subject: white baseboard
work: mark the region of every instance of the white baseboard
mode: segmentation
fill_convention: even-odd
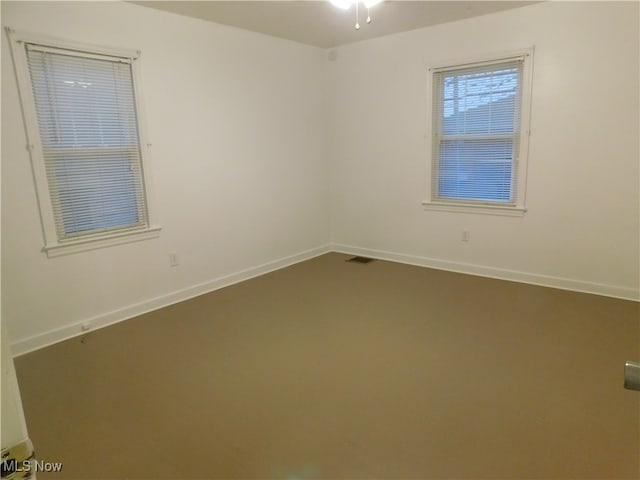
[[[640,301],[640,291],[631,288],[590,282],[518,271],[432,258],[417,256],[334,243],[330,245],[332,251],[354,255],[359,255],[379,259],[449,271],[486,277],[560,289],[593,294],[635,301]]]
[[[67,339],[88,333],[82,330],[82,324],[90,324],[92,331],[204,294],[307,260],[332,251],[355,255],[359,255],[413,265],[524,283],[636,301],[640,301],[640,291],[629,288],[582,281],[485,266],[417,256],[340,244],[329,244],[305,251],[199,284],[77,322],[40,334],[17,341],[11,345],[13,356],[19,356]]]
[[[331,251],[330,245],[326,245],[301,252],[254,267],[240,271],[193,286],[150,299],[116,310],[77,322],[72,323],[59,328],[14,342],[11,346],[13,356],[16,357],[70,338],[89,333],[82,330],[82,324],[91,324],[91,331],[111,325],[157,309],[165,307],[243,281],[307,260]]]

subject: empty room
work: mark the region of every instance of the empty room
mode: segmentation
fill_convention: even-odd
[[[272,479],[295,480],[350,479],[639,479],[640,468],[640,1],[539,1],[8,1],[2,0],[1,155],[2,478],[10,479]]]

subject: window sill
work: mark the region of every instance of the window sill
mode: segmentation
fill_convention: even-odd
[[[72,254],[116,245],[151,239],[159,237],[161,229],[158,225],[141,230],[121,232],[100,237],[86,238],[60,243],[55,243],[47,245],[43,248],[49,258]]]
[[[463,213],[467,213],[491,215],[505,216],[522,217],[527,212],[526,208],[515,206],[487,205],[487,204],[478,205],[468,204],[456,204],[443,202],[423,201],[422,204],[425,210]]]

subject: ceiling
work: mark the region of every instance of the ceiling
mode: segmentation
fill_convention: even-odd
[[[538,2],[527,1],[386,1],[371,8],[372,24],[365,24],[366,12],[361,3],[360,20],[361,30],[355,30],[355,11],[353,6],[348,10],[341,10],[325,0],[277,1],[135,1],[131,3],[241,28],[323,48],[330,48],[354,42],[433,25],[519,7]]]

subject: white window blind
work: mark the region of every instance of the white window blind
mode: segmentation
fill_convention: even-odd
[[[446,202],[509,205],[516,204],[518,179],[518,157],[520,149],[523,70],[524,58],[457,67],[438,69],[433,72],[433,118],[432,199]]]
[[[58,241],[62,242],[93,235],[148,227],[148,219],[143,178],[135,95],[131,65],[128,59],[27,44],[26,51],[44,162]]]

